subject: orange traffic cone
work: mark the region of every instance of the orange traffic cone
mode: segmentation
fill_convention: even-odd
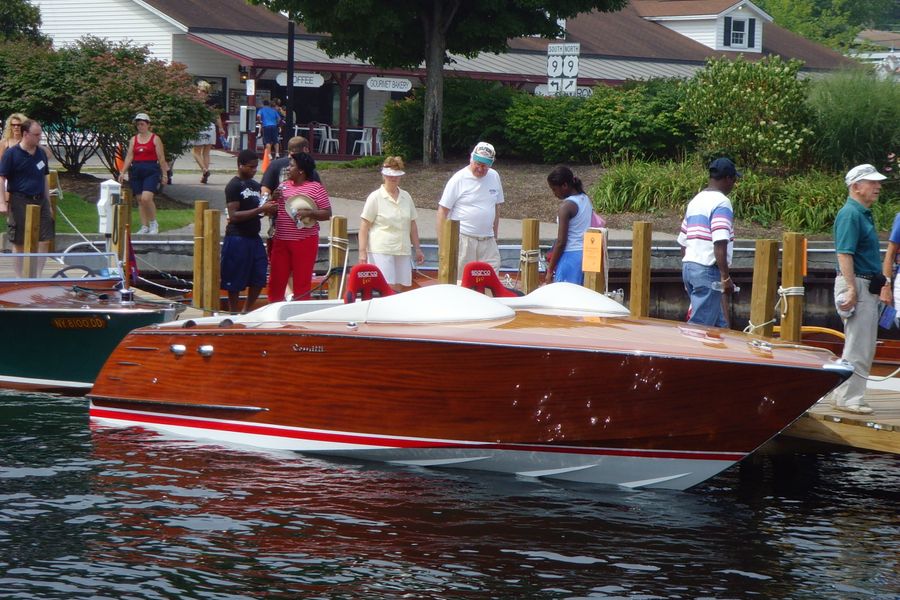
[[[269,165],[270,161],[270,157],[268,152],[264,150],[262,162],[261,167],[261,172],[264,173],[267,169]]]
[[[121,145],[117,143],[115,154],[115,163],[116,171],[121,174],[123,170],[124,162],[124,158],[122,152]]]

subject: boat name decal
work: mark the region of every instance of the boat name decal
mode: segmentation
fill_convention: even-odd
[[[98,317],[58,317],[51,320],[52,326],[57,329],[101,329],[106,328],[107,324],[106,320]]]
[[[314,353],[325,353],[325,347],[321,345],[313,345],[305,346],[297,344],[293,344],[291,349],[295,352]]]

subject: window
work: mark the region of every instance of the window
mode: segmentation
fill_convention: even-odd
[[[725,17],[722,44],[726,47],[743,49],[744,48],[751,49],[755,47],[756,43],[756,19],[752,18],[739,18]]]
[[[746,39],[745,35],[746,21],[737,19],[732,19],[732,25],[730,45],[734,47],[746,47]]]

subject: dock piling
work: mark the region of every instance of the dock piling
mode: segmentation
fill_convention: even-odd
[[[632,262],[630,288],[630,312],[633,317],[649,317],[649,312],[651,254],[652,232],[652,226],[651,222],[638,221],[633,224]]]
[[[755,242],[755,250],[753,272],[750,322],[753,333],[769,337],[773,335],[773,323],[775,304],[777,296],[778,262],[778,244],[776,240],[760,239]]]

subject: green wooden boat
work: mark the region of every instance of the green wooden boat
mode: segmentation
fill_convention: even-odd
[[[171,302],[137,299],[125,284],[114,255],[102,253],[28,255],[0,254],[0,331],[5,337],[4,350],[0,355],[0,387],[18,389],[83,394],[90,390],[97,375],[109,355],[125,335],[134,329],[175,319],[185,307]]]

